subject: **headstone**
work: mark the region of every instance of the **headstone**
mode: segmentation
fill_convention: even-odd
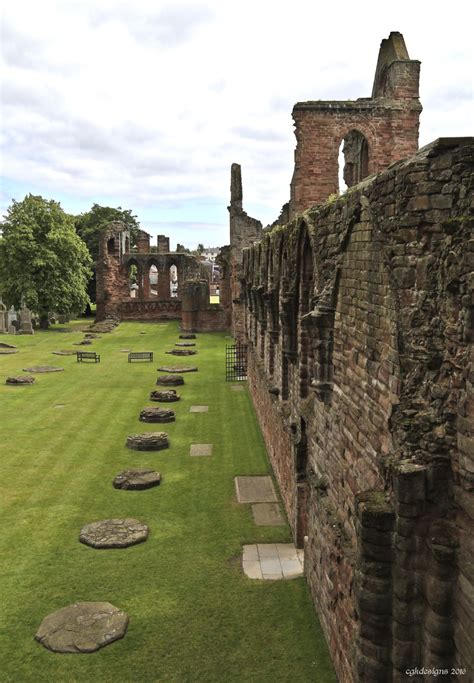
[[[17,332],[16,327],[12,324],[10,324],[8,328],[8,334],[10,334],[15,335]]]
[[[126,518],[124,519],[108,519],[95,522],[86,525],[81,529],[79,539],[81,543],[98,549],[125,548],[146,541],[148,534],[148,526],[133,518]]]
[[[12,305],[11,307],[7,313],[7,326],[8,328],[14,323],[12,322],[17,320],[17,315],[16,311]]]
[[[24,306],[20,310],[20,326],[21,334],[32,335],[34,334],[31,317],[31,311]]]
[[[84,602],[74,604],[58,610],[44,618],[35,636],[36,640],[49,650],[62,653],[91,653],[125,636],[128,624],[128,615],[107,602]]]
[[[0,299],[0,334],[3,334],[7,332],[8,328],[8,323],[6,319],[6,311],[7,313],[6,307],[1,298]]]

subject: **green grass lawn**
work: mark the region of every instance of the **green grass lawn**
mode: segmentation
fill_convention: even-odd
[[[256,542],[290,542],[289,528],[256,527],[249,506],[236,504],[233,476],[270,472],[264,445],[247,390],[234,393],[224,379],[225,334],[198,334],[196,357],[176,358],[165,354],[178,339],[178,323],[149,324],[125,323],[84,349],[99,352],[101,364],[78,364],[75,357],[51,355],[53,350],[82,348],[71,345],[82,338],[78,321],[65,326],[76,331],[68,334],[53,330],[28,337],[1,335],[0,340],[18,344],[18,354],[0,355],[1,488],[0,493],[0,681],[20,683],[24,681],[89,682],[195,681],[316,682],[336,681],[325,642],[304,579],[272,582],[249,580],[240,568],[241,545]],[[43,616],[77,601],[108,601],[127,612],[131,620],[125,638],[91,655],[62,655],[48,651],[33,639]],[[148,542],[127,549],[95,550],[78,542],[81,525],[107,517],[134,517],[150,526]],[[173,404],[153,404],[147,399],[155,384],[158,364],[198,364],[199,372],[185,375],[186,385],[178,388],[183,400]],[[112,488],[113,477],[127,467],[152,465],[163,474],[160,487],[144,491],[123,491]],[[162,430],[169,433],[170,449],[153,453],[132,452],[123,445],[129,433]],[[35,364],[64,366],[65,372],[38,375],[34,386],[5,386],[5,378]],[[139,410],[147,405],[169,407],[176,411],[176,422],[165,426],[139,423]],[[128,363],[122,348],[155,352],[155,363]],[[189,457],[190,443],[214,443],[213,457]],[[189,414],[190,405],[209,404],[209,413]]]

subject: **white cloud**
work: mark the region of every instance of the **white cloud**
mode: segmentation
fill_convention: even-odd
[[[245,208],[265,223],[274,220],[289,194],[295,143],[290,112],[295,101],[314,99],[345,99],[370,96],[379,43],[394,29],[404,33],[411,58],[422,60],[421,93],[424,110],[421,121],[420,144],[425,144],[435,137],[470,134],[473,101],[469,99],[472,59],[469,22],[458,19],[468,14],[468,2],[452,2],[448,14],[441,3],[431,3],[429,14],[423,4],[399,0],[395,19],[384,17],[378,1],[354,3],[345,0],[333,6],[302,0],[277,3],[261,0],[224,3],[214,0],[160,1],[150,0],[52,1],[17,0],[3,6],[1,79],[2,167],[8,182],[26,193],[33,187],[47,197],[62,196],[64,205],[82,202],[86,211],[94,202],[118,205],[134,210],[145,228],[162,223],[168,209],[174,207],[170,226],[196,235],[194,242],[216,240],[210,226],[221,225],[222,243],[227,240],[226,229],[230,163],[242,163]],[[213,214],[208,219],[202,214],[206,207]]]

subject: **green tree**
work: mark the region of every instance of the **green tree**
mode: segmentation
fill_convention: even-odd
[[[140,226],[136,216],[132,214],[131,210],[124,210],[120,207],[116,208],[101,206],[95,203],[89,211],[79,215],[74,218],[75,227],[78,234],[86,243],[95,265],[99,255],[99,242],[101,233],[111,221],[120,221],[124,223],[130,231],[130,242],[133,247],[136,243],[136,239]],[[96,302],[96,276],[94,268],[87,287],[87,292],[92,302]],[[89,305],[85,314],[92,314]]]
[[[199,243],[196,250],[197,254],[200,255],[204,252],[205,248],[203,244]]]
[[[131,210],[124,210],[120,207],[116,208],[104,207],[94,203],[91,210],[75,217],[74,221],[77,232],[87,245],[93,261],[96,262],[99,255],[99,239],[101,233],[111,221],[120,221],[124,223],[130,231],[131,245],[134,246],[140,226],[136,216],[132,214]]]
[[[0,240],[0,293],[7,305],[13,305],[18,308],[22,302],[33,311],[39,314],[41,327],[48,328],[48,312],[70,313],[74,311],[83,311],[89,301],[86,288],[91,272],[92,261],[86,245],[75,232],[73,217],[66,214],[58,202],[29,194],[20,202],[13,200],[2,225],[3,234]]]

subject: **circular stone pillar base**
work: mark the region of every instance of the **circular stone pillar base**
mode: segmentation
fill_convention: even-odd
[[[148,527],[144,524],[137,520],[132,518],[126,518],[124,519],[108,519],[95,522],[86,525],[81,529],[79,539],[81,543],[99,549],[124,548],[146,541],[148,534]]]
[[[54,612],[44,618],[35,636],[36,640],[49,650],[62,653],[91,653],[119,639],[123,638],[126,632],[129,620],[127,614],[107,602],[82,602],[65,607]]]
[[[164,432],[148,432],[150,433],[138,434],[132,434],[127,437],[126,446],[131,449],[142,451],[154,451],[169,448],[169,442],[168,435]]]
[[[175,390],[172,389],[168,390],[163,390],[161,391],[155,390],[150,393],[150,398],[152,401],[163,402],[175,402],[180,400],[180,396]]]
[[[146,423],[167,423],[175,421],[175,415],[174,411],[157,407],[147,407],[142,409],[139,416],[139,420]]]

